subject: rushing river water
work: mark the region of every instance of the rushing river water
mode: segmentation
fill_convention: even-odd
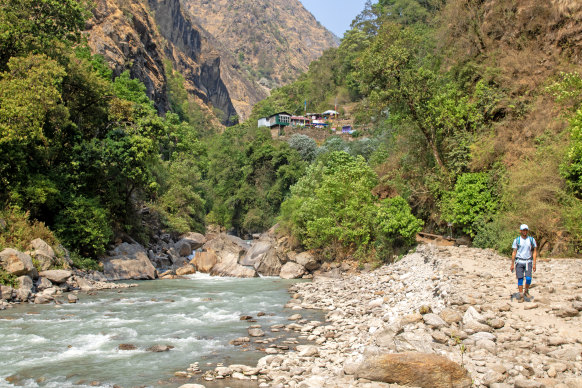
[[[254,364],[264,353],[236,348],[228,343],[232,339],[247,335],[248,322],[239,320],[241,315],[252,315],[268,334],[270,324],[288,323],[287,318],[292,312],[283,308],[289,297],[287,289],[292,282],[274,278],[239,279],[210,277],[205,275],[195,275],[185,279],[142,282],[135,288],[99,292],[93,296],[81,294],[79,304],[48,305],[44,306],[28,305],[0,312],[0,387],[53,387],[57,388],[93,386],[110,387],[116,384],[122,387],[178,387],[187,381],[177,381],[173,376],[175,371],[186,370],[190,363],[198,361],[202,369],[210,363],[215,366],[217,362]],[[149,347],[158,344],[175,346],[170,352],[156,353],[145,351]],[[118,350],[119,344],[134,344],[138,349],[128,351]],[[316,311],[309,319],[322,319]],[[265,316],[257,317],[258,312],[266,312]]]

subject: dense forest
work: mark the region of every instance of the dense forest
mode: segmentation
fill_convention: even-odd
[[[270,97],[256,105],[249,121],[223,130],[187,95],[182,76],[167,65],[171,111],[159,113],[145,94],[145,86],[126,72],[115,78],[102,57],[91,54],[82,36],[89,5],[75,0],[0,0],[0,249],[10,246],[24,249],[32,237],[41,237],[71,249],[76,265],[91,268],[111,244],[128,236],[144,244],[160,229],[173,234],[203,230],[212,223],[242,235],[264,231],[279,221],[281,232],[291,234],[297,244],[333,259],[348,257],[384,263],[412,245],[420,229],[469,236],[476,246],[507,250],[519,224],[527,222],[544,251],[562,255],[579,253],[582,246],[582,89],[580,53],[570,33],[560,34],[582,10],[566,1],[560,6],[527,1],[518,7],[513,1],[443,0],[384,0],[366,6],[336,49],[329,49],[295,82],[274,91]],[[349,142],[333,136],[320,145],[305,135],[295,135],[288,141],[273,140],[269,131],[256,125],[257,118],[283,110],[301,114],[306,99],[317,110],[352,103],[355,122],[369,128],[365,136]]]

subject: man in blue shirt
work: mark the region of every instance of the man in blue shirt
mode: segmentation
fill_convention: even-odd
[[[523,223],[520,227],[520,236],[514,239],[512,247],[513,251],[512,255],[511,272],[515,269],[518,282],[519,297],[518,302],[520,303],[524,301],[524,296],[529,298],[529,289],[532,279],[532,271],[536,272],[537,246],[535,239],[528,235],[528,226]],[[524,278],[525,276],[525,293],[523,289]]]

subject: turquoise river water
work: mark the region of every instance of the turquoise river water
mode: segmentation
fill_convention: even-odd
[[[266,333],[272,324],[289,323],[286,318],[293,313],[283,307],[290,297],[286,289],[294,282],[273,278],[242,279],[210,277],[206,275],[194,275],[185,279],[142,282],[135,288],[99,292],[95,295],[79,294],[80,302],[76,304],[48,305],[26,305],[0,312],[0,387],[106,387],[163,387],[174,388],[191,381],[179,380],[174,377],[174,372],[186,370],[191,363],[199,362],[202,369],[215,367],[218,362],[229,364],[240,363],[252,365],[265,353],[229,345],[229,340],[248,335],[247,330],[250,324],[261,324]],[[160,353],[145,351],[149,347],[157,344],[175,346],[171,351]],[[257,384],[238,385],[232,381],[225,384],[203,382],[208,387],[228,386],[232,387],[253,386]],[[137,350],[123,351],[118,349],[119,344],[134,344]],[[240,321],[241,314],[255,317],[256,323]],[[322,319],[320,312],[311,312],[307,319]],[[265,316],[257,317],[258,312],[265,312]]]

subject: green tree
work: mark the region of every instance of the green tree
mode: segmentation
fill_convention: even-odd
[[[0,0],[0,70],[4,70],[10,58],[31,53],[36,54],[44,53],[53,58],[60,57],[64,47],[69,46],[80,41],[85,24],[85,20],[88,16],[84,1],[74,0]]]
[[[462,228],[462,231],[474,237],[479,227],[478,222],[486,223],[496,211],[498,206],[498,202],[494,193],[490,177],[485,173],[467,173],[460,176],[456,183],[453,191],[448,193],[443,205],[443,215],[446,221],[451,222]]]

